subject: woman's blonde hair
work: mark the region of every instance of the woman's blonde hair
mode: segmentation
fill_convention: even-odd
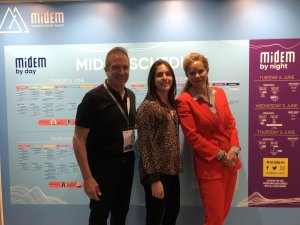
[[[186,76],[188,76],[188,71],[191,64],[196,61],[201,61],[203,64],[206,70],[209,71],[209,66],[207,57],[199,53],[195,52],[192,52],[186,56],[183,61],[183,68],[185,72]],[[191,87],[191,84],[189,80],[187,80],[185,85],[183,89],[183,93],[184,92],[188,91]]]

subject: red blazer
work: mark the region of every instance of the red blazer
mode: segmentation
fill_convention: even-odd
[[[212,87],[216,91],[215,96],[215,104],[218,112],[218,116],[214,115],[207,104],[201,97],[196,100],[195,101],[189,92],[182,93],[176,100],[178,113],[183,133],[187,142],[194,151],[194,165],[195,173],[198,178],[209,179],[221,178],[223,171],[229,170],[232,172],[236,171],[242,166],[239,158],[234,167],[230,168],[215,158],[217,153],[222,149],[228,152],[232,146],[240,147],[237,129],[236,128],[236,122],[230,110],[226,95],[223,89],[216,87]]]

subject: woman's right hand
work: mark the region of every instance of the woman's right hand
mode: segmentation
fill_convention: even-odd
[[[162,199],[164,198],[164,191],[162,182],[159,180],[160,181],[153,182],[151,185],[152,196],[155,198]]]

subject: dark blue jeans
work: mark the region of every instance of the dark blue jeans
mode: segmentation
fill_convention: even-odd
[[[146,225],[175,225],[177,217],[179,213],[180,207],[180,187],[179,176],[163,175],[160,181],[163,183],[164,193],[164,199],[157,199],[152,196],[151,188],[151,184],[144,186],[145,193],[146,209]]]
[[[110,213],[110,225],[125,225],[127,213],[129,209],[130,198],[132,186],[134,170],[134,160],[133,156],[128,158],[120,159],[106,160],[99,162],[93,167],[93,175],[99,185],[102,194],[100,197],[100,201],[90,200],[90,210],[89,225],[107,225],[107,220]]]

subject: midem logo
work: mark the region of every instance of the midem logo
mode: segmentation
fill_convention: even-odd
[[[10,7],[9,6],[1,22],[0,27],[0,33],[29,33],[29,31],[24,21],[17,8],[15,7],[12,11]]]

